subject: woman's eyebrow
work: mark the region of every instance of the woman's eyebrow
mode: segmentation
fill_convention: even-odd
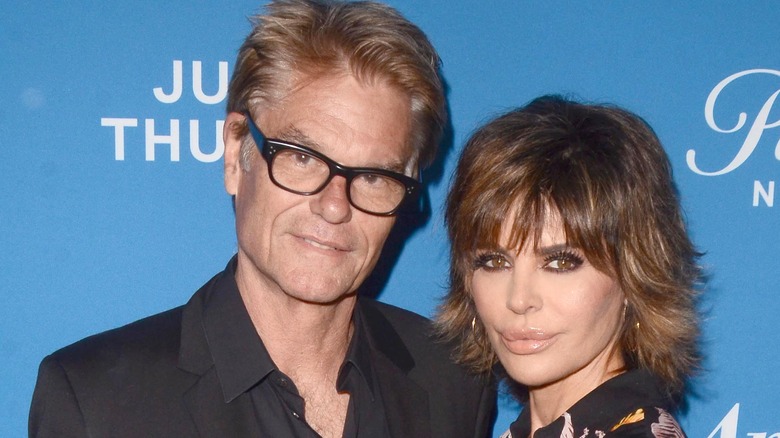
[[[539,256],[546,256],[555,254],[565,250],[569,250],[573,247],[565,243],[556,244],[545,246],[535,248],[534,252]]]

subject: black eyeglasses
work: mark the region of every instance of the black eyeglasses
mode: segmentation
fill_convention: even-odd
[[[265,137],[254,121],[249,111],[245,111],[249,129],[255,143],[267,163],[269,175],[273,183],[279,187],[290,192],[306,196],[315,194],[324,189],[334,176],[343,176],[347,182],[347,197],[351,205],[363,212],[383,216],[390,216],[401,210],[413,210],[420,192],[420,182],[403,174],[382,169],[349,167],[341,165],[323,154],[303,146]]]

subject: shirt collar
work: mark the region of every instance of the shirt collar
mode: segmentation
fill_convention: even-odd
[[[253,324],[241,297],[235,279],[237,258],[233,257],[227,266],[221,279],[215,283],[204,304],[203,322],[207,340],[226,403],[231,401],[254,386],[277,368],[264,345]],[[348,367],[354,367],[365,382],[373,399],[375,395],[375,384],[371,358],[372,350],[366,325],[360,311],[354,311],[353,316],[354,331],[344,362],[341,367],[338,379],[337,386],[341,388],[348,372]]]
[[[365,382],[373,400],[375,396],[374,374],[372,364],[371,357],[373,353],[366,325],[363,319],[364,317],[360,311],[356,309],[353,313],[353,335],[343,364],[340,370],[337,382],[337,388],[341,390],[344,386],[349,366],[354,367]]]

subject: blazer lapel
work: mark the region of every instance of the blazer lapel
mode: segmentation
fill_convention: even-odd
[[[431,436],[429,414],[429,402],[427,392],[413,381],[393,363],[380,355],[375,361],[380,393],[382,398],[389,427],[392,437],[402,438],[411,437],[429,438]]]
[[[226,403],[205,333],[203,317],[204,302],[207,298],[211,288],[218,279],[218,275],[198,291],[183,309],[181,340],[179,355],[179,368],[194,375],[197,379],[191,387],[183,393],[183,400],[201,437],[248,437],[260,435],[259,425],[250,396],[246,392]]]
[[[392,436],[399,438],[415,437],[426,438],[431,437],[428,393],[411,378],[409,374],[415,368],[415,362],[403,341],[386,317],[374,305],[367,303],[361,304],[362,298],[358,300],[362,321],[366,325],[369,338],[373,348],[381,353],[373,355],[372,363],[383,402],[389,428]]]

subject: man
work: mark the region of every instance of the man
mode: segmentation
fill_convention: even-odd
[[[41,365],[30,416],[31,437],[187,437],[266,437],[476,437],[488,434],[494,406],[494,388],[450,363],[448,350],[431,339],[428,321],[412,313],[357,296],[357,290],[374,267],[398,211],[416,205],[420,167],[431,161],[444,124],[445,111],[438,57],[423,33],[389,7],[371,3],[333,3],[316,0],[283,0],[272,3],[241,47],[230,87],[225,128],[225,187],[234,200],[238,251],[225,270],[197,291],[187,305],[87,339],[48,356]]]

